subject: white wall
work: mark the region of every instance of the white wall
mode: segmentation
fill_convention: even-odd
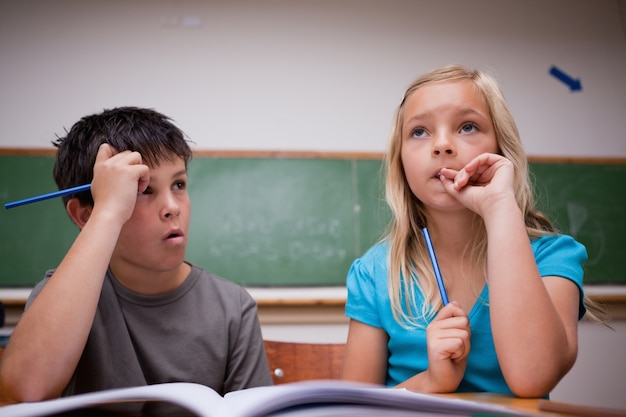
[[[151,106],[173,117],[200,149],[384,151],[394,108],[408,83],[420,73],[445,63],[458,62],[491,70],[499,77],[520,127],[529,154],[563,156],[626,156],[626,144],[622,123],[626,110],[626,43],[620,6],[625,0],[398,0],[240,1],[218,0],[115,0],[105,1],[59,0],[52,2],[32,0],[1,0],[0,9],[0,146],[49,147],[51,140],[85,114],[120,105]],[[582,81],[583,91],[574,94],[547,72],[553,64]]]
[[[350,151],[384,151],[393,112],[409,82],[420,73],[443,64],[458,62],[493,71],[502,83],[530,155],[626,157],[624,122],[626,111],[626,0],[302,0],[231,1],[227,0],[112,0],[106,1],[60,0],[52,2],[29,0],[0,0],[0,147],[50,147],[50,141],[84,115],[121,105],[150,106],[171,116],[200,149]],[[581,351],[577,365],[555,392],[554,398],[626,407],[622,388],[626,381],[623,354],[626,350],[626,326],[620,321],[612,334],[587,323],[581,324]],[[264,326],[264,334],[285,339],[340,340],[346,336],[344,325]],[[547,73],[553,64],[582,81],[583,92],[573,93]]]
[[[613,330],[592,322],[584,321],[579,324],[579,352],[576,364],[550,395],[553,400],[607,407],[626,410],[626,397],[625,393],[626,375],[626,362],[623,357],[626,352],[626,320],[610,322]]]

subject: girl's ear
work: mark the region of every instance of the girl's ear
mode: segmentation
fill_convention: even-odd
[[[81,229],[83,228],[87,221],[90,217],[93,207],[90,205],[85,205],[81,204],[78,198],[71,198],[66,205],[66,209],[69,215],[76,225]]]

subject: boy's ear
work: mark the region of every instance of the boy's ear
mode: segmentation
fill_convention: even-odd
[[[81,204],[79,198],[71,198],[66,205],[66,209],[69,215],[77,226],[82,229],[90,217],[93,207],[90,205],[85,205]]]

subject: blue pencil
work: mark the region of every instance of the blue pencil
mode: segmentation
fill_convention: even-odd
[[[441,273],[435,253],[431,238],[427,228],[425,226],[422,231],[425,238],[429,254],[434,271],[436,280],[443,303],[444,306],[448,304],[449,302],[447,294]]]
[[[86,184],[84,185],[78,186],[45,194],[16,201],[5,204],[5,208],[8,209],[41,201],[53,198],[60,197],[71,194],[75,194],[81,192],[90,190],[91,184]]]

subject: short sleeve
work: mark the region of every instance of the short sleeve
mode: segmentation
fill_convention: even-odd
[[[379,248],[375,247],[369,251],[361,258],[356,259],[352,264],[348,272],[346,284],[347,289],[346,316],[350,318],[374,327],[381,328],[383,325],[379,312],[380,304],[378,299],[380,296],[379,292],[382,290],[386,292],[386,262],[377,262],[377,256],[381,255]]]
[[[580,293],[579,319],[583,317],[586,311],[583,301],[584,297],[583,279],[584,277],[584,264],[587,260],[587,252],[585,246],[570,236],[566,235],[557,235],[555,236],[546,236],[538,239],[532,243],[536,261],[539,272],[542,277],[551,276],[559,276],[570,280],[578,286]]]
[[[241,312],[241,320],[237,326],[233,324],[231,337],[234,341],[230,350],[228,362],[228,370],[224,384],[224,392],[229,392],[251,387],[272,385],[271,377],[264,347],[262,335],[257,313],[257,305],[253,298],[244,290],[240,288],[239,295],[239,308]]]
[[[25,305],[25,310],[27,310],[49,280],[50,278],[53,274],[55,270],[56,269],[52,269],[47,271],[44,277],[40,282],[36,284],[32,291],[30,292],[29,296]]]

